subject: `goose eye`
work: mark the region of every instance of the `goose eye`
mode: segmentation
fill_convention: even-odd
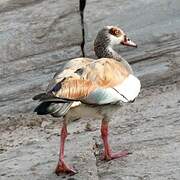
[[[119,29],[118,31],[117,29],[115,32],[115,35],[119,35],[120,33]]]
[[[116,36],[120,35],[120,31],[114,28],[111,28],[109,31],[109,33],[115,36]]]

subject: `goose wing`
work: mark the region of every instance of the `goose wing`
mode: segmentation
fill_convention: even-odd
[[[80,76],[80,72],[79,74],[77,73],[73,73],[80,68],[83,68],[90,63],[94,61],[93,59],[87,58],[76,58],[71,60],[63,66],[63,68],[56,72],[52,80],[50,80],[49,84],[46,91],[49,92],[52,88],[53,87],[58,83],[65,79],[66,78],[70,77],[74,77],[75,79],[75,77],[79,78]]]
[[[53,82],[48,88],[48,92],[54,96],[60,98],[72,100],[78,100],[82,101],[86,103],[95,104],[104,104],[113,103],[119,101],[127,102],[133,100],[138,94],[140,90],[140,83],[138,79],[130,73],[127,69],[123,64],[112,59],[106,58],[101,59],[97,60],[77,69],[70,69],[72,70],[66,74],[70,75],[62,75],[67,69],[60,73],[62,77],[59,82],[58,76],[54,76]]]

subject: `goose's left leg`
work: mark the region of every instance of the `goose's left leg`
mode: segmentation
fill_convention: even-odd
[[[129,153],[126,151],[119,152],[115,153],[112,153],[108,140],[108,121],[105,119],[102,120],[101,129],[101,135],[103,142],[104,147],[104,151],[103,155],[102,160],[110,160],[123,157],[128,155]]]
[[[55,172],[58,176],[61,173],[66,173],[75,174],[76,172],[76,171],[65,163],[64,156],[64,150],[65,140],[68,134],[67,131],[67,125],[65,119],[63,125],[63,126],[61,130],[60,148],[59,159],[57,166],[55,170]]]

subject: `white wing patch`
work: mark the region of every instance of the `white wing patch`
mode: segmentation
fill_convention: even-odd
[[[124,100],[122,99],[123,102],[133,101],[138,95],[140,91],[141,85],[139,79],[134,76],[135,75],[130,74],[120,85],[114,87],[119,93],[120,94],[124,96]]]
[[[112,88],[98,88],[94,91],[92,92],[85,98],[82,100],[88,103],[95,104],[103,104],[114,103],[119,101],[126,102],[133,101],[138,95],[140,91],[141,85],[139,79],[134,76],[131,73],[121,84],[116,86]]]

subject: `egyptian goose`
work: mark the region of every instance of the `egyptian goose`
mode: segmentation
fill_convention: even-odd
[[[46,93],[42,93],[35,96],[33,99],[41,101],[40,105],[36,106],[35,112],[40,115],[46,114],[50,114],[55,117],[63,117],[64,119],[63,126],[61,131],[59,160],[55,172],[58,176],[59,173],[76,173],[74,169],[67,165],[64,160],[64,146],[67,135],[67,123],[74,118],[78,118],[86,116],[100,118],[102,119],[101,128],[101,136],[103,141],[104,149],[103,160],[109,160],[129,155],[127,151],[112,153],[108,141],[108,123],[111,116],[119,107],[119,102],[133,102],[138,95],[139,94],[141,85],[139,80],[133,74],[131,66],[113,49],[114,45],[120,45],[120,44],[134,47],[138,46],[129,39],[126,35],[120,28],[113,26],[106,26],[98,32],[97,36],[94,42],[94,47],[95,53],[99,59],[95,60],[84,58],[71,59],[64,67],[62,72],[57,72],[49,84]]]

